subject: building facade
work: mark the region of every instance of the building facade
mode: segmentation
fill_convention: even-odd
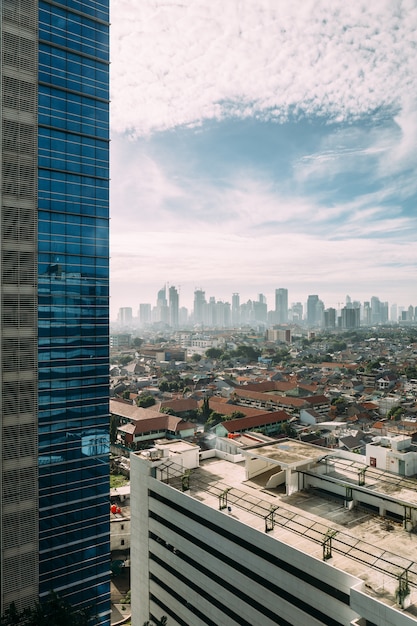
[[[171,458],[159,445],[150,452],[131,454],[131,531],[132,626],[141,626],[148,618],[156,622],[165,614],[172,626],[254,626],[300,626],[412,626],[416,624],[417,570],[413,556],[417,540],[412,531],[417,525],[417,511],[413,505],[416,482],[368,467],[360,455],[337,452],[289,439],[242,447],[238,452],[202,453],[192,465],[179,451]],[[244,467],[240,462],[240,453],[245,457]]]
[[[1,166],[1,335],[1,509],[1,613],[14,601],[19,609],[47,596],[52,589],[76,606],[92,606],[100,624],[108,624],[110,612],[109,566],[108,367],[109,356],[108,269],[108,101],[109,25],[108,2],[92,0],[57,2],[33,0],[3,0],[1,4]]]
[[[276,324],[284,324],[288,322],[288,290],[285,288],[279,288],[275,290],[275,304]]]
[[[179,293],[175,286],[170,286],[169,291],[169,323],[172,328],[177,328],[179,324]]]

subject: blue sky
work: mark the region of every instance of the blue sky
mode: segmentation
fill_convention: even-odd
[[[288,287],[290,302],[305,301],[308,294],[317,292],[327,306],[336,306],[349,294],[354,300],[368,300],[374,295],[399,305],[417,305],[416,268],[417,200],[417,2],[299,1],[183,0],[176,2],[169,0],[114,0],[112,19],[112,170],[111,174],[112,318],[120,306],[132,306],[135,312],[141,302],[155,303],[157,290],[166,283],[181,286],[181,304],[191,309],[194,287],[204,288],[206,295],[229,302],[234,291],[240,292],[241,302],[264,293],[273,309],[275,287]]]

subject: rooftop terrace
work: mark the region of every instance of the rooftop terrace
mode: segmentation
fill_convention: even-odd
[[[417,574],[417,563],[412,559],[417,553],[417,533],[405,531],[402,523],[372,514],[360,508],[347,509],[342,501],[324,497],[314,490],[298,491],[292,495],[285,495],[285,485],[272,489],[265,487],[267,478],[274,470],[270,470],[250,480],[246,480],[245,462],[233,463],[215,458],[203,460],[199,468],[190,471],[188,495],[232,517],[293,547],[352,575],[364,582],[364,592],[391,606],[398,608],[396,596],[400,575],[406,581],[410,590],[411,605],[403,612],[417,621]],[[249,450],[251,454],[262,455],[283,467],[298,467],[301,472],[307,460],[314,461],[308,472],[320,471],[326,465],[326,479],[341,481],[345,484],[354,483],[359,471],[365,467],[361,464],[323,454],[323,449],[286,441]],[[417,482],[367,467],[365,490],[377,491],[416,505]],[[180,476],[167,480],[172,487],[183,490],[184,483]]]

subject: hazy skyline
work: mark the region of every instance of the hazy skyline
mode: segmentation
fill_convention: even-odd
[[[244,3],[232,0],[225,5],[217,0],[156,1],[114,0],[112,16],[112,169],[111,174],[112,320],[123,305],[137,309],[141,301],[154,304],[157,290],[167,283],[181,287],[181,305],[191,308],[194,289],[201,287],[209,297],[230,302],[233,291],[239,291],[242,302],[264,293],[272,310],[275,287],[289,288],[289,302],[304,301],[309,293],[317,293],[327,306],[335,306],[349,294],[353,300],[368,300],[373,296],[405,306],[417,303],[416,271],[417,127],[416,77],[417,11],[416,2],[347,3],[331,1],[290,3],[278,0],[272,8],[267,0]]]

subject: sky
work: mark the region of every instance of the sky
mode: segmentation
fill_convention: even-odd
[[[157,291],[166,284],[180,288],[180,306],[192,307],[194,289],[204,289],[207,298],[231,302],[232,292],[239,292],[241,302],[266,294],[269,309],[273,309],[275,288],[287,287],[289,302],[306,301],[308,294],[318,294],[326,306],[337,306],[349,294],[352,300],[369,300],[373,296],[402,306],[417,305],[417,1],[259,0],[111,0],[111,318],[116,319],[118,307],[131,306],[135,315],[141,301],[155,304]]]

